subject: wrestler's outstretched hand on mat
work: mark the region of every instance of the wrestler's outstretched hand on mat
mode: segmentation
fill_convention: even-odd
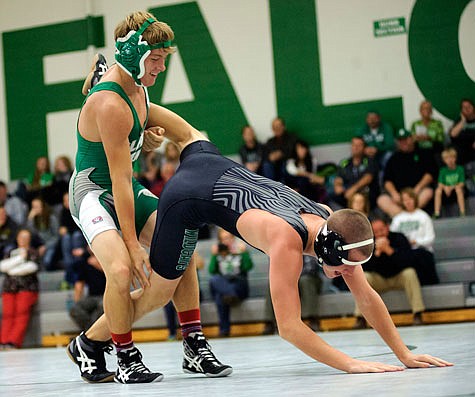
[[[378,362],[371,362],[354,359],[349,363],[346,373],[375,373],[390,372],[403,371],[405,367],[399,366],[391,365]]]
[[[401,362],[409,368],[426,368],[432,366],[442,367],[449,366],[453,366],[454,364],[439,358],[426,354],[415,354],[411,352],[403,357],[399,358]]]

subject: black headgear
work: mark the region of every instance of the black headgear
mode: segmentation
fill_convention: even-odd
[[[372,254],[369,257],[362,261],[352,261],[348,260],[349,250],[371,244],[374,242],[373,238],[368,239],[358,242],[347,244],[344,240],[342,236],[335,232],[328,229],[326,223],[317,234],[314,244],[314,249],[317,256],[317,259],[320,265],[326,264],[330,266],[339,266],[343,264],[350,265],[360,265],[366,262],[371,258]]]

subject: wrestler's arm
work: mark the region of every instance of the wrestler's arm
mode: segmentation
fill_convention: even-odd
[[[94,107],[96,124],[103,144],[107,159],[112,183],[112,191],[114,198],[114,202],[123,239],[127,247],[132,262],[134,274],[143,286],[149,286],[148,278],[143,269],[143,263],[147,266],[149,273],[151,268],[147,254],[138,241],[136,233],[133,190],[132,185],[132,164],[128,137],[133,124],[129,106],[115,94],[103,93],[101,101],[98,95]]]
[[[303,251],[302,240],[296,231],[285,221],[281,218],[264,211],[256,209],[251,209],[242,214],[237,223],[237,229],[246,242],[266,253],[270,258],[269,281],[272,301],[280,336],[314,359],[333,367],[350,373],[363,372],[380,372],[401,370],[402,368],[379,363],[368,363],[356,360],[330,346],[304,323],[301,318],[301,306],[298,287],[298,281],[303,267]]]
[[[179,147],[180,151],[190,143],[197,140],[208,140],[203,134],[181,117],[175,113],[161,106],[151,103],[149,111],[149,116],[147,125],[147,129],[154,131],[159,134],[161,133],[167,138],[174,142]],[[165,131],[158,131],[158,127],[162,127]]]
[[[403,364],[410,368],[421,367],[429,367],[430,365],[441,366],[448,366],[454,365],[439,358],[428,355],[417,355],[412,353],[404,343],[394,324],[386,307],[379,294],[371,287],[367,281],[361,266],[357,266],[352,274],[343,276],[346,283],[352,293],[357,304],[363,315],[370,325],[374,328]]]

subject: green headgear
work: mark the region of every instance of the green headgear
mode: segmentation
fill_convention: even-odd
[[[115,58],[119,66],[121,66],[135,81],[137,85],[142,85],[140,80],[143,76],[145,72],[144,62],[145,60],[153,49],[164,48],[170,47],[172,43],[170,40],[150,45],[142,38],[142,34],[148,26],[157,21],[153,18],[148,18],[142,25],[138,31],[132,30],[124,37],[118,38],[115,45],[116,47]]]

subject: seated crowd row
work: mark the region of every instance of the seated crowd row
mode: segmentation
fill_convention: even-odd
[[[413,123],[411,131],[401,128],[394,135],[392,129],[375,110],[367,113],[365,125],[351,138],[351,156],[337,164],[325,164],[315,169],[308,144],[287,131],[284,120],[278,116],[272,123],[273,136],[263,145],[258,142],[251,126],[242,129],[243,144],[239,151],[242,162],[247,168],[274,180],[280,181],[313,200],[330,205],[334,209],[348,207],[360,210],[372,219],[376,240],[375,257],[365,265],[370,283],[379,291],[393,287],[406,288],[409,297],[420,296],[420,285],[437,283],[432,245],[435,237],[432,222],[427,212],[440,217],[442,203],[452,200],[457,201],[461,216],[465,215],[465,193],[475,194],[473,187],[475,156],[475,111],[472,101],[463,99],[460,120],[456,121],[446,137],[441,122],[432,118],[431,102],[423,101],[420,107],[421,119]],[[68,183],[73,171],[71,161],[64,155],[55,160],[54,172],[50,172],[48,157],[38,158],[34,172],[10,195],[6,183],[0,182],[0,258],[5,258],[0,270],[7,275],[3,287],[3,323],[9,318],[10,298],[20,290],[27,292],[23,303],[27,308],[32,306],[38,298],[38,286],[37,271],[63,268],[65,272],[64,289],[75,288],[74,301],[82,301],[85,284],[89,286],[89,296],[95,297],[95,315],[81,313],[74,317],[83,329],[102,311],[100,299],[105,283],[104,277],[98,277],[100,267],[94,259],[80,230],[71,218],[68,201]],[[210,283],[211,293],[217,304],[222,326],[221,331],[222,336],[229,334],[229,307],[248,296],[247,273],[252,267],[252,260],[239,261],[242,274],[225,275],[224,280],[238,281],[233,294],[219,292],[230,284],[222,280],[223,267],[217,260],[227,258],[227,268],[236,270],[229,255],[234,253],[221,242],[214,250],[209,272],[215,274]],[[163,156],[155,152],[143,153],[136,176],[140,182],[158,196],[179,165],[179,154],[175,145],[168,142]],[[3,335],[12,333],[4,323],[0,343],[21,346],[21,339]],[[408,248],[408,257],[396,259],[394,243]],[[412,308],[418,319],[424,307],[419,298]],[[406,268],[412,268],[410,292],[405,278],[400,275],[409,273]],[[388,262],[381,273],[381,265],[371,268],[382,257]],[[318,293],[321,287],[313,282],[311,296]],[[388,282],[383,283],[370,274],[373,270]],[[304,273],[319,274],[309,265]],[[343,282],[335,285],[340,289],[346,289]],[[173,319],[173,310],[168,310],[169,318]],[[377,229],[385,230],[378,237]],[[308,315],[312,322],[314,315]]]

